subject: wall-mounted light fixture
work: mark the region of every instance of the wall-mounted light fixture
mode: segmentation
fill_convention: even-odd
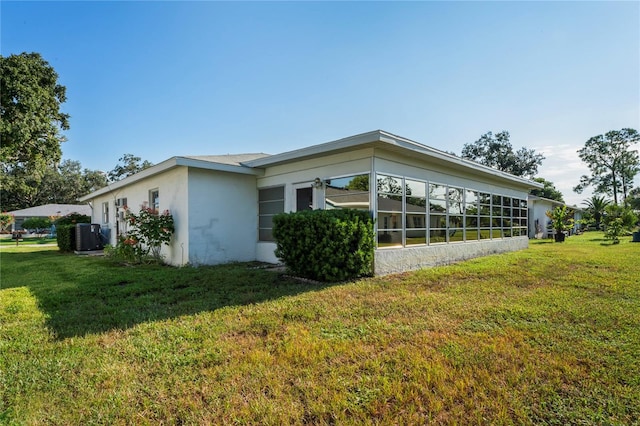
[[[324,183],[319,177],[316,177],[312,185],[315,188],[320,189],[323,187]]]

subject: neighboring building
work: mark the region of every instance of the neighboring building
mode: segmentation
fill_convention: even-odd
[[[77,213],[91,217],[92,211],[91,207],[85,204],[76,205],[74,204],[47,204],[45,205],[39,206],[8,212],[14,215],[15,219],[14,223],[12,225],[11,231],[22,230],[22,223],[27,219],[36,217],[55,218],[67,215],[73,213]]]
[[[171,245],[162,249],[170,264],[209,264],[254,260],[277,263],[272,235],[272,218],[274,214],[309,209],[355,208],[369,210],[374,214],[376,235],[375,272],[380,274],[416,269],[494,253],[523,249],[528,246],[527,194],[531,188],[542,188],[541,184],[501,172],[383,131],[374,131],[277,155],[255,154],[172,158],[81,198],[92,205],[94,222],[111,229],[111,243],[116,244],[117,235],[127,232],[122,208],[125,204],[135,211],[144,203],[160,211],[168,209],[173,214],[176,226]]]
[[[552,238],[554,234],[554,230],[550,226],[550,219],[546,216],[546,212],[565,205],[574,211],[574,219],[575,223],[571,233],[576,233],[580,226],[578,222],[582,217],[582,209],[575,206],[570,206],[562,202],[532,195],[529,195],[529,211],[528,215],[529,219],[529,237],[539,239]]]

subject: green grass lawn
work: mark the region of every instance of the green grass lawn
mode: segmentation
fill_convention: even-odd
[[[54,244],[57,242],[56,238],[41,237],[25,237],[20,239],[17,245],[30,244]],[[7,246],[16,246],[16,240],[9,238],[2,238],[0,241],[0,247]]]
[[[449,266],[335,285],[314,285],[288,280],[274,272],[243,264],[204,268],[136,267],[115,266],[100,258],[58,254],[55,247],[2,247],[0,255],[0,424],[465,424],[639,424],[640,413],[640,245],[625,237],[619,245],[606,244],[600,233],[588,233],[560,243],[532,241],[528,250],[478,259]]]

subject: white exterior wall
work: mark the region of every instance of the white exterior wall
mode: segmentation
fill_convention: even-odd
[[[315,159],[299,161],[283,165],[267,167],[263,176],[257,179],[257,187],[262,188],[285,185],[285,212],[295,211],[295,185],[303,183],[312,183],[317,176],[322,180],[343,176],[367,173],[371,172],[373,149],[369,148],[331,155]],[[271,263],[280,263],[279,259],[273,254],[277,244],[270,242],[258,242],[256,249],[256,260]],[[322,190],[314,190],[314,198],[324,200],[324,194]]]
[[[227,263],[237,261],[252,261],[256,259],[256,249],[258,222],[256,176],[191,168],[189,172],[189,244],[184,248],[190,263],[195,265]]]
[[[181,246],[187,247],[189,237],[187,203],[187,167],[178,167],[136,182],[92,199],[92,222],[100,224],[102,228],[110,228],[110,244],[115,245],[117,241],[116,230],[116,200],[120,198],[127,198],[128,208],[136,214],[142,205],[149,202],[149,191],[153,189],[159,189],[159,211],[169,210],[173,216],[175,224],[175,232],[169,246],[163,245],[161,253],[169,264],[176,265],[182,264],[182,257]],[[103,202],[109,202],[109,223],[104,223],[102,217],[102,206]]]
[[[529,238],[536,238],[536,220],[537,220],[542,229],[541,238],[545,239],[553,236],[553,232],[548,232],[547,226],[549,219],[546,215],[546,211],[551,210],[555,207],[551,202],[543,200],[530,200],[529,212]]]

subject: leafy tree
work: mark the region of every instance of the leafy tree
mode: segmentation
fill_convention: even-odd
[[[544,189],[534,189],[530,191],[530,194],[536,196],[553,200],[564,202],[562,193],[556,189],[555,185],[551,182],[543,178],[539,177],[532,179],[535,181],[544,185]]]
[[[17,191],[29,193],[35,192],[37,185],[42,179],[47,166],[54,165],[60,160],[61,154],[60,144],[66,140],[61,131],[69,129],[69,115],[60,111],[61,104],[66,101],[66,88],[58,83],[58,76],[54,69],[37,53],[24,53],[6,57],[0,56],[0,138],[2,142],[0,147],[1,179],[3,190],[8,188]],[[17,176],[30,177],[17,182],[11,180]]]
[[[577,151],[581,160],[587,164],[591,172],[591,176],[583,175],[580,179],[580,184],[573,189],[580,194],[587,186],[594,186],[594,193],[605,194],[613,197],[614,204],[618,204],[618,194],[622,194],[624,200],[633,183],[633,179],[640,170],[640,158],[636,150],[631,150],[631,145],[640,141],[640,136],[635,129],[625,128],[618,131],[610,131],[603,135],[594,136],[588,140],[583,148]]]
[[[132,154],[124,154],[119,160],[120,164],[116,165],[114,169],[109,172],[108,175],[110,181],[118,181],[141,171],[154,165],[152,163],[146,160],[142,161],[140,157],[135,156]]]
[[[80,162],[71,160],[64,160],[59,166],[49,165],[43,172],[42,179],[38,179],[21,168],[14,169],[7,177],[7,185],[3,186],[3,190],[0,194],[0,198],[3,208],[13,210],[51,203],[64,204],[76,204],[78,198],[84,195],[107,185],[107,180],[104,173],[87,169],[82,169]]]
[[[626,204],[632,209],[638,211],[640,211],[640,187],[636,187],[629,192],[629,194],[626,199]]]
[[[599,197],[595,195],[589,199],[582,201],[587,207],[587,211],[593,218],[595,222],[596,229],[600,229],[601,221],[607,207],[612,202],[604,197],[605,196]]]
[[[463,146],[462,155],[463,158],[472,160],[484,165],[521,177],[532,177],[536,175],[541,164],[545,157],[540,154],[536,154],[534,149],[521,148],[515,153],[509,140],[511,135],[506,130],[493,135],[491,131],[483,135],[478,140],[473,143],[468,143]]]
[[[606,207],[603,221],[605,225],[605,238],[612,240],[613,244],[619,243],[619,237],[636,225],[638,219],[637,217],[630,208],[614,204],[611,204]]]
[[[349,183],[345,188],[349,190],[360,191],[369,191],[369,174],[359,175],[354,177]]]

